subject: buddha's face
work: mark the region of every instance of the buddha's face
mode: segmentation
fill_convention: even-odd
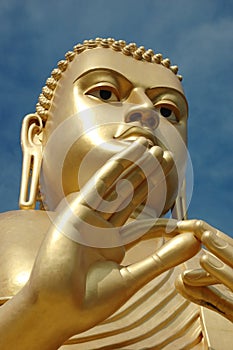
[[[110,157],[122,150],[137,138],[144,135],[149,141],[150,146],[158,145],[173,152],[175,157],[176,166],[180,167],[184,165],[185,154],[187,110],[187,105],[180,82],[173,72],[161,65],[136,60],[121,53],[102,48],[98,48],[82,52],[69,66],[56,90],[46,127],[44,138],[44,151],[42,171],[42,189],[46,196],[46,201],[52,210],[64,196],[80,189]],[[177,192],[178,184],[175,166],[166,179],[166,199],[162,209],[164,213],[174,202]],[[149,204],[156,209],[164,194],[157,188],[157,194]]]

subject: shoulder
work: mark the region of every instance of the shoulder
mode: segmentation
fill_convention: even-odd
[[[7,228],[11,230],[11,231],[15,229],[15,225],[19,225],[23,224],[26,226],[35,226],[35,223],[41,222],[44,225],[49,224],[49,223],[52,219],[54,217],[55,213],[49,212],[49,216],[46,211],[36,210],[14,210],[16,211],[11,211],[0,213],[0,229],[3,228]]]
[[[15,211],[11,211],[0,213],[0,241],[2,244],[2,240],[13,241],[21,241],[27,238],[31,240],[32,239],[40,239],[44,235],[51,223],[51,222],[55,215],[55,213],[51,212],[47,213],[46,211],[34,210],[17,210]]]
[[[21,245],[27,242],[35,241],[35,243],[41,240],[47,231],[51,223],[52,218],[54,217],[54,213],[51,213],[51,217],[46,211],[32,210],[17,210],[3,213],[0,213],[0,248],[3,243],[5,245],[16,244],[20,246]]]
[[[3,213],[0,213],[0,264],[1,268],[0,281],[0,303],[18,292],[26,282],[28,278],[35,260],[38,250],[55,214],[51,212],[49,216],[45,211],[29,210],[19,210],[17,211],[11,211]]]

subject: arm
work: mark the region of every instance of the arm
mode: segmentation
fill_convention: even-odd
[[[0,308],[0,349],[22,349],[27,350],[38,349],[57,349],[67,338],[63,328],[59,323],[60,315],[56,318],[55,312],[47,304],[33,297],[29,285],[26,285],[18,294]]]

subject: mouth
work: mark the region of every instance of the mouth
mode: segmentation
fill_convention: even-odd
[[[149,129],[133,125],[130,126],[126,124],[127,125],[122,125],[118,130],[114,136],[114,139],[118,139],[128,141],[130,142],[134,142],[136,140],[140,137],[145,137],[148,141],[149,145],[149,149],[150,148],[158,144],[155,136]]]

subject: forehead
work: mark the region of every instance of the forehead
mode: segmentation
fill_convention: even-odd
[[[48,118],[46,123],[47,129],[54,128],[67,117],[77,113],[77,96],[75,88],[75,82],[82,76],[89,71],[93,72],[102,70],[108,70],[115,78],[115,71],[127,79],[135,87],[142,87],[146,91],[149,89],[163,88],[163,91],[171,92],[172,96],[175,96],[173,92],[177,91],[182,103],[185,116],[187,113],[187,105],[182,86],[178,78],[172,71],[161,64],[148,62],[139,60],[108,48],[95,48],[93,49],[88,49],[77,55],[64,72],[56,87],[53,94],[48,113]],[[96,83],[89,78],[89,84]],[[102,79],[99,73],[97,78]]]
[[[164,87],[175,89],[184,95],[184,91],[180,82],[176,75],[172,71],[160,64],[142,61],[138,61],[131,57],[125,55],[120,52],[116,52],[112,50],[103,48],[94,48],[96,49],[87,50],[81,53],[72,63],[68,74],[73,81],[77,80],[82,75],[87,71],[102,68],[117,71],[135,84],[145,88]]]

